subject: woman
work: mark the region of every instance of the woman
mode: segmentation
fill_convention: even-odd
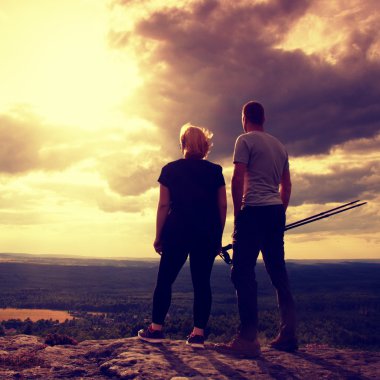
[[[171,287],[189,254],[190,260],[190,268],[194,291],[194,327],[186,342],[193,347],[204,347],[204,330],[207,324],[211,308],[211,294],[210,279],[212,267],[216,256],[221,248],[221,242],[226,216],[227,205],[225,183],[221,167],[205,159],[210,151],[212,133],[205,129],[186,124],[180,130],[180,142],[183,158],[170,163],[163,167],[161,174],[158,180],[160,184],[160,195],[157,213],[156,232],[154,247],[161,257],[156,287],[154,293],[153,300],[152,323],[148,328],[139,331],[138,335],[140,339],[151,342],[160,342],[164,339],[163,324],[171,302]]]

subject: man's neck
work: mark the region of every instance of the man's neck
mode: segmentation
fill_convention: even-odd
[[[250,132],[256,131],[263,132],[264,132],[264,129],[262,125],[255,124],[251,123],[247,123],[245,128],[247,133]]]

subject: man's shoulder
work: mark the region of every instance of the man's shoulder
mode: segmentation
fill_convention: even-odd
[[[254,131],[250,131],[242,134],[237,137],[236,142],[237,143],[244,143],[247,145],[251,145],[258,141],[266,140],[270,140],[271,138],[267,133],[263,132]]]
[[[265,132],[264,131],[264,135],[267,136],[265,137],[279,144],[284,145],[280,140],[280,139],[273,135],[269,133]]]
[[[253,140],[252,141],[252,136],[250,136],[250,132],[248,133],[244,133],[240,135],[236,138],[235,147],[238,148],[245,145],[250,145],[250,144]]]
[[[261,132],[251,132],[252,134],[250,138],[252,142],[257,141],[264,141],[267,145],[278,148],[284,150],[286,150],[285,146],[280,140],[280,139],[273,135],[265,131]]]
[[[236,146],[235,151],[245,151],[248,149],[249,151],[253,150],[264,151],[271,150],[275,152],[281,152],[281,154],[287,155],[287,150],[284,144],[276,137],[266,132],[256,131],[250,131],[252,132],[245,133],[239,136],[236,141]]]
[[[243,140],[247,138],[247,135],[250,133],[242,133],[244,134],[240,134],[236,139],[236,141],[241,140]]]

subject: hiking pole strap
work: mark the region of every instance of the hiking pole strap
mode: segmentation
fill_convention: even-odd
[[[227,264],[232,265],[232,260],[228,252],[232,247],[232,244],[228,244],[227,246],[222,247],[221,252],[220,250],[219,255]]]

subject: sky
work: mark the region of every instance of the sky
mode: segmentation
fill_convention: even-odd
[[[153,248],[158,188],[157,179],[164,164],[181,157],[178,142],[179,128],[187,122],[208,128],[214,133],[213,148],[208,159],[222,165],[227,185],[229,208],[223,244],[230,243],[233,225],[230,186],[234,142],[241,133],[241,105],[250,100],[260,101],[266,108],[266,131],[279,138],[289,151],[293,190],[287,217],[289,223],[356,199],[367,201],[365,206],[285,233],[286,257],[292,259],[380,259],[380,173],[380,14],[376,0],[238,0],[230,1],[168,0],[68,0],[57,2],[46,0],[0,0],[0,252],[77,255],[103,258],[120,257],[158,257]]]

